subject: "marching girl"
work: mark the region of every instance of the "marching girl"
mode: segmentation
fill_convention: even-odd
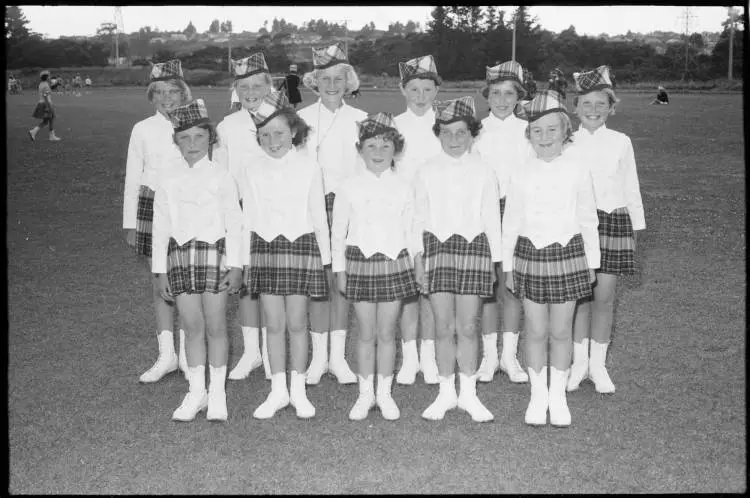
[[[520,64],[514,61],[508,61],[493,67],[486,67],[486,85],[483,94],[490,104],[490,115],[482,120],[482,129],[472,150],[494,169],[497,180],[501,220],[504,215],[508,177],[513,169],[520,167],[533,152],[525,135],[527,122],[515,116],[513,112],[517,104],[526,94],[524,87],[524,70]],[[528,382],[528,376],[517,359],[517,347],[520,334],[521,304],[505,286],[503,282],[498,282],[493,299],[485,300],[482,305],[482,326],[483,356],[478,373],[478,381],[490,382],[498,368],[507,373],[511,382],[518,383]],[[502,354],[498,360],[497,341],[498,309],[502,302]],[[502,268],[497,268],[498,275],[502,275]]]
[[[476,320],[483,298],[492,297],[493,263],[501,261],[501,226],[496,183],[493,170],[469,150],[482,125],[475,117],[474,102],[471,96],[438,104],[434,131],[441,142],[442,152],[422,164],[414,178],[415,200],[415,232],[424,242],[415,257],[415,271],[423,292],[429,295],[435,319],[437,336],[436,347],[439,376],[439,393],[436,399],[421,415],[426,419],[441,420],[447,411],[457,406],[469,413],[475,422],[491,421],[494,417],[476,396],[476,367],[478,347]],[[454,372],[457,359],[459,368],[460,394],[456,394]]]
[[[313,49],[313,71],[303,76],[303,84],[319,96],[318,101],[300,111],[299,115],[311,128],[307,150],[316,160],[322,171],[324,184],[327,216],[329,229],[331,224],[334,201],[338,187],[347,178],[363,168],[362,161],[356,152],[357,132],[356,122],[363,121],[368,116],[365,112],[347,105],[343,97],[359,87],[359,78],[348,60],[342,41],[328,47]],[[348,325],[349,303],[340,292],[330,292],[330,300],[313,299],[310,304],[311,335],[313,343],[312,357],[307,374],[307,384],[317,384],[324,373],[329,370],[341,384],[357,383],[357,378],[350,368],[345,358],[345,348]],[[329,287],[334,288],[333,275],[329,267],[325,269]],[[328,351],[328,341],[329,329],[331,341],[329,358]]]
[[[306,396],[305,375],[308,357],[307,313],[310,298],[325,298],[329,290],[323,266],[330,263],[330,238],[326,215],[322,174],[314,159],[303,150],[310,128],[290,106],[284,92],[272,92],[266,96],[253,117],[257,128],[257,139],[265,155],[251,162],[243,179],[241,191],[243,196],[245,265],[249,266],[245,282],[250,292],[259,294],[268,333],[268,349],[271,372],[271,391],[264,403],[255,410],[253,417],[261,419],[271,418],[280,409],[291,403],[301,419],[315,416],[315,409]],[[287,392],[286,371],[286,330],[289,334],[291,365],[290,388]]]
[[[128,148],[124,188],[123,221],[127,244],[135,249],[137,254],[152,258],[152,229],[154,194],[161,180],[174,172],[175,168],[180,169],[185,167],[184,159],[173,139],[174,130],[167,114],[177,107],[192,100],[190,90],[184,80],[180,61],[176,59],[153,65],[150,74],[150,83],[147,89],[148,98],[155,108],[154,115],[135,124],[132,130]],[[179,338],[179,360],[174,348],[173,329],[173,306],[163,298],[158,289],[158,279],[152,278],[152,289],[157,328],[158,358],[154,365],[140,376],[140,382],[149,383],[158,381],[165,375],[180,368],[186,376],[188,372],[185,353],[184,330],[180,329]]]
[[[217,139],[216,132],[210,123],[203,99],[198,99],[171,111],[170,117],[174,127],[174,140],[187,164],[186,168],[164,180],[157,189],[154,203],[152,271],[157,278],[160,295],[167,301],[175,301],[186,333],[189,391],[173,414],[173,420],[192,421],[200,410],[207,408],[207,420],[225,421],[227,417],[225,382],[228,348],[226,321],[227,292],[236,293],[239,289],[242,277],[242,213],[239,205],[236,184],[227,169],[211,161],[211,150]],[[205,371],[206,355],[209,363],[210,383],[207,393],[205,386]]]
[[[531,398],[525,414],[525,423],[533,425],[546,425],[548,409],[551,425],[570,426],[571,418],[566,399],[565,386],[570,367],[573,317],[576,301],[591,294],[591,285],[600,258],[596,211],[590,175],[587,167],[574,152],[563,149],[572,134],[570,119],[557,91],[543,91],[516,110],[529,122],[527,136],[536,154],[521,167],[512,171],[507,190],[507,200],[503,228],[503,243],[506,285],[523,301],[526,339],[526,359],[531,386]],[[548,387],[548,362],[551,366]],[[549,363],[547,351],[549,341]]]
[[[50,141],[57,141],[61,140],[55,133],[53,126],[55,113],[50,96],[52,92],[49,81],[50,73],[46,69],[40,73],[40,82],[38,86],[38,95],[39,99],[34,109],[32,117],[42,122],[27,132],[31,140],[34,141],[39,130],[46,125],[48,125]]]
[[[579,303],[574,322],[574,340],[573,363],[567,389],[572,391],[578,388],[581,381],[588,376],[594,383],[598,393],[612,393],[616,390],[605,366],[606,356],[612,332],[614,299],[618,275],[635,274],[635,260],[636,232],[646,227],[632,143],[627,135],[607,128],[605,123],[610,115],[614,114],[617,101],[607,66],[601,66],[593,71],[573,74],[578,93],[574,100],[575,110],[582,124],[574,135],[577,147],[591,168],[599,223],[598,230],[601,249],[601,266],[597,273],[597,281],[593,291],[593,298]]]
[[[435,113],[432,107],[443,79],[438,74],[434,59],[430,54],[399,64],[400,82],[400,90],[406,101],[406,111],[395,117],[395,124],[407,144],[401,157],[397,158],[396,171],[411,183],[420,164],[425,160],[442,152],[440,140],[434,135]],[[427,296],[419,295],[404,299],[400,323],[402,338],[402,364],[395,380],[400,384],[410,385],[414,383],[417,374],[421,369],[425,384],[438,384],[438,369],[435,356],[435,326],[433,314]],[[419,353],[417,349],[418,334],[421,339]]]
[[[245,58],[232,61],[234,75],[233,92],[236,91],[241,110],[225,117],[217,127],[219,138],[219,147],[216,154],[216,160],[227,167],[239,184],[245,173],[244,169],[248,159],[260,157],[265,155],[256,139],[256,129],[253,116],[263,100],[273,89],[271,76],[262,51]],[[229,380],[239,380],[247,378],[250,372],[262,364],[264,368],[266,379],[271,378],[267,352],[267,333],[265,327],[260,328],[261,312],[258,296],[249,293],[245,287],[240,290],[239,313],[243,342],[243,354],[228,376]],[[262,334],[262,354],[259,345],[259,328]]]
[[[398,420],[400,412],[391,394],[396,349],[395,344],[396,321],[401,310],[402,299],[418,294],[411,256],[419,247],[419,240],[413,234],[413,194],[410,184],[402,177],[394,172],[394,157],[404,149],[404,139],[396,129],[390,114],[379,113],[358,124],[359,140],[356,145],[366,165],[365,170],[345,180],[339,188],[333,214],[331,246],[332,256],[332,269],[337,278],[338,288],[352,302],[357,319],[359,335],[357,345],[359,396],[348,416],[351,420],[364,420],[370,410],[376,403],[386,420]],[[377,394],[375,394],[373,376],[377,362]]]

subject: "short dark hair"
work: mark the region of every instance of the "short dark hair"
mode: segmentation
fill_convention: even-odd
[[[209,134],[209,159],[212,159],[212,154],[214,147],[219,143],[218,134],[216,128],[212,123],[203,123],[195,126],[204,130],[208,130]],[[177,144],[177,140],[176,136],[177,132],[174,132],[172,137],[175,144]]]
[[[405,145],[405,140],[403,135],[396,130],[392,129],[380,134],[365,138],[365,140],[359,139],[355,144],[357,151],[361,153],[364,141],[368,138],[373,138],[378,136],[382,136],[383,140],[390,141],[394,144],[394,156],[401,154],[403,152]],[[396,161],[392,159],[391,168],[393,168]]]
[[[41,77],[41,81],[47,81],[49,78],[49,74],[45,73],[43,74],[41,74],[40,79]]]
[[[292,133],[292,145],[296,147],[306,144],[311,128],[295,111],[295,110],[290,107],[281,109],[276,116],[283,116],[289,126]],[[260,135],[256,133],[256,140],[260,146]]]
[[[484,98],[488,99],[490,87],[494,85],[500,84],[504,81],[511,81],[516,92],[518,97],[519,101],[523,99],[526,95],[526,91],[521,84],[514,80],[495,80],[488,83],[483,89],[481,93]]]
[[[473,116],[467,116],[459,119],[465,122],[473,138],[477,137],[482,127],[482,123]],[[436,121],[432,128],[434,135],[439,138],[440,132],[440,128],[441,124],[447,124]]]

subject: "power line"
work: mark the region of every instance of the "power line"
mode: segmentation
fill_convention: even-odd
[[[697,17],[691,13],[691,7],[685,7],[683,14],[679,17],[684,20],[685,53],[685,67],[683,76],[683,80],[687,80],[689,77],[689,72],[688,68],[689,60],[689,50],[690,42],[689,38],[690,34],[690,25],[691,19]]]

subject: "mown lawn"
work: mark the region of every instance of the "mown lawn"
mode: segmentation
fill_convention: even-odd
[[[673,96],[671,106],[649,106],[652,95],[626,94],[609,125],[630,135],[635,147],[648,228],[639,241],[640,274],[622,281],[618,297],[609,367],[618,392],[608,398],[597,394],[590,382],[567,398],[574,422],[569,429],[531,428],[522,423],[529,393],[527,385],[512,385],[503,374],[477,389],[496,419],[493,423],[475,424],[464,411],[451,411],[441,423],[423,421],[419,415],[437,394],[437,385],[396,386],[393,394],[402,411],[401,421],[385,422],[375,410],[364,423],[349,422],[346,414],[358,395],[356,385],[340,386],[329,376],[308,391],[318,415],[303,422],[288,408],[269,421],[254,420],[251,412],[264,400],[270,386],[257,369],[247,381],[227,382],[229,422],[210,424],[203,415],[189,425],[172,422],[171,415],[186,391],[186,381],[175,374],[154,385],[139,385],[137,376],[152,364],[156,351],[148,272],[125,245],[121,222],[123,173],[128,137],[133,124],[151,113],[144,89],[111,88],[80,97],[56,96],[60,142],[48,142],[44,131],[33,144],[26,137],[35,96],[7,96],[8,404],[10,493],[203,493],[640,493],[741,492],[746,490],[745,304],[745,173],[741,94]],[[371,111],[400,112],[405,107],[399,92],[366,91],[353,105]],[[229,94],[224,89],[195,88],[194,96],[204,98],[215,121],[224,114]],[[231,366],[242,351],[234,300],[229,308]],[[481,118],[487,113],[484,101],[476,97]],[[353,333],[348,357],[353,358]]]

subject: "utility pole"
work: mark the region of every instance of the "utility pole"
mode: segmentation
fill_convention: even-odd
[[[124,24],[122,14],[122,7],[115,7],[115,22],[116,26],[115,37],[115,66],[120,67],[119,48],[119,34],[121,31],[124,32]]]
[[[728,10],[730,18],[730,27],[729,50],[728,73],[728,80],[732,82],[733,76],[733,50],[734,30],[735,10],[731,7],[729,7]]]
[[[516,31],[517,13],[517,9],[516,9],[513,14],[512,35],[512,61],[515,61],[516,47]]]
[[[684,34],[685,38],[685,66],[684,70],[683,79],[685,82],[689,77],[689,71],[688,67],[689,61],[689,48],[690,44],[689,39],[689,29],[690,19],[696,16],[690,14],[690,7],[685,7],[685,10],[682,16],[685,22],[684,28],[685,30]]]
[[[232,31],[231,26],[229,30],[228,28],[228,70],[231,76],[232,55]]]

